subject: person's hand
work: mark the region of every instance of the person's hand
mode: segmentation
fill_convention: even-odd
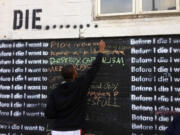
[[[48,131],[47,135],[51,135],[50,131],[49,133]]]
[[[103,53],[106,46],[106,44],[102,39],[99,43],[99,52],[102,53]]]

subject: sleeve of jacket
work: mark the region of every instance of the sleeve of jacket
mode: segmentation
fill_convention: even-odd
[[[80,84],[84,85],[89,86],[90,84],[96,76],[97,73],[100,68],[100,67],[102,63],[102,58],[103,54],[102,53],[98,53],[98,55],[97,55],[95,60],[93,62],[90,68],[82,78],[82,83]]]
[[[54,99],[53,93],[51,92],[48,96],[47,105],[45,111],[45,117],[48,119],[52,119],[56,118],[56,109]]]

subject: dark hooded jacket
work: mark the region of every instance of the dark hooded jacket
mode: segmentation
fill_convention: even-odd
[[[166,134],[164,135],[180,135],[180,116],[176,116],[172,122],[171,122],[169,126],[166,130]]]
[[[88,88],[95,77],[98,70],[99,69],[102,62],[102,53],[99,53],[96,58],[91,67],[86,73],[86,74],[79,78],[78,78],[71,82],[67,82],[62,84],[59,84],[55,89],[51,91],[50,95],[48,97],[47,106],[45,111],[45,115],[47,119],[54,119],[53,125],[52,126],[52,130],[63,131],[80,129],[83,128],[84,121],[85,117],[86,103]]]

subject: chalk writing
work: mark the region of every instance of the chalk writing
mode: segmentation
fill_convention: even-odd
[[[81,47],[86,47],[95,46],[99,46],[99,42],[95,42],[91,43],[93,42],[90,42],[86,43],[88,42],[75,43],[65,42],[53,41],[50,43],[50,47],[53,48],[65,48],[78,47],[78,48]]]
[[[173,115],[180,113],[180,89],[179,85],[180,81],[180,70],[179,66],[180,60],[179,56],[180,50],[179,46],[180,40],[178,36],[156,36],[154,37],[147,37],[105,38],[107,44],[102,61],[102,65],[90,87],[87,96],[87,100],[88,106],[92,107],[92,114],[89,120],[94,117],[96,120],[101,121],[103,125],[110,124],[115,128],[117,124],[120,129],[122,124],[127,125],[125,129],[129,131],[131,135],[139,135],[147,132],[151,134],[155,133],[159,134],[163,134],[169,122],[173,120]],[[52,40],[6,41],[0,41],[0,90],[0,116],[3,118],[0,124],[0,128],[7,132],[1,134],[10,135],[9,130],[15,135],[19,134],[19,132],[30,134],[36,132],[40,134],[45,133],[44,119],[45,115],[43,111],[46,106],[47,94],[59,84],[63,79],[60,73],[64,65],[69,64],[75,65],[80,75],[85,73],[91,66],[92,63],[95,59],[98,52],[99,39],[68,39],[64,40]],[[13,121],[22,117],[29,120],[25,123],[20,124]],[[3,119],[9,120],[12,124],[6,125]],[[122,133],[115,130],[112,130],[113,134],[117,134]],[[37,123],[32,125],[31,120]],[[94,132],[93,135],[99,135]],[[104,130],[107,128],[103,126]],[[98,112],[101,108],[102,110]]]
[[[88,103],[92,105],[108,106],[119,107],[119,105],[117,105],[116,101],[116,97],[117,97],[119,93],[118,91],[114,91],[112,95],[111,96],[111,92],[101,92],[89,91],[88,94],[89,99],[88,97]],[[112,99],[113,97],[113,101],[112,103]]]
[[[85,50],[81,50],[83,49],[76,51],[63,51],[59,52],[55,51],[51,51],[50,54],[52,56],[58,56],[65,55],[63,56],[74,55],[78,55],[76,56],[81,55],[89,55],[90,53],[90,55],[94,54],[95,55],[99,53],[97,49],[93,48],[95,49],[90,49],[89,51]],[[109,51],[108,50],[103,53],[105,54],[118,54],[116,55],[120,54],[125,55],[124,51],[119,51],[117,50]]]
[[[97,83],[92,83],[90,87],[91,90],[103,90],[114,91],[118,89],[119,84],[118,83],[108,82],[101,82]]]
[[[56,65],[54,64],[58,65],[63,64],[68,64],[66,63],[71,64],[77,65],[82,64],[86,65],[89,64],[91,64],[95,59],[95,57],[83,57],[85,58],[77,57],[62,57],[58,58],[52,57],[49,59],[51,65]]]

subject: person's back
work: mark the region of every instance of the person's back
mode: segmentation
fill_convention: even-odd
[[[83,127],[85,117],[86,103],[86,97],[88,89],[88,88],[96,75],[97,72],[101,64],[102,60],[102,53],[104,52],[105,44],[102,40],[99,47],[99,52],[97,56],[95,61],[93,63],[91,68],[87,71],[86,75],[83,76],[79,78],[75,78],[77,77],[77,72],[75,68],[71,65],[66,65],[62,71],[62,76],[63,76],[65,80],[66,81],[60,84],[59,84],[57,88],[52,91],[48,97],[47,107],[45,112],[47,119],[54,119],[53,125],[52,126],[52,130],[55,131],[59,131],[59,135],[61,135],[61,131],[73,131],[82,129]]]
[[[85,111],[86,95],[85,97],[86,92],[85,90],[87,86],[88,85],[83,85],[84,79],[80,78],[77,79],[71,82],[66,82],[62,84],[60,84],[57,88],[52,91],[51,95],[53,100],[52,105],[53,103],[55,107],[55,111],[49,112],[49,117],[50,115],[52,116],[51,118],[55,119],[55,121],[53,127],[54,127],[53,130],[62,130],[60,131],[67,130],[71,130],[83,128],[82,127],[84,116]]]

